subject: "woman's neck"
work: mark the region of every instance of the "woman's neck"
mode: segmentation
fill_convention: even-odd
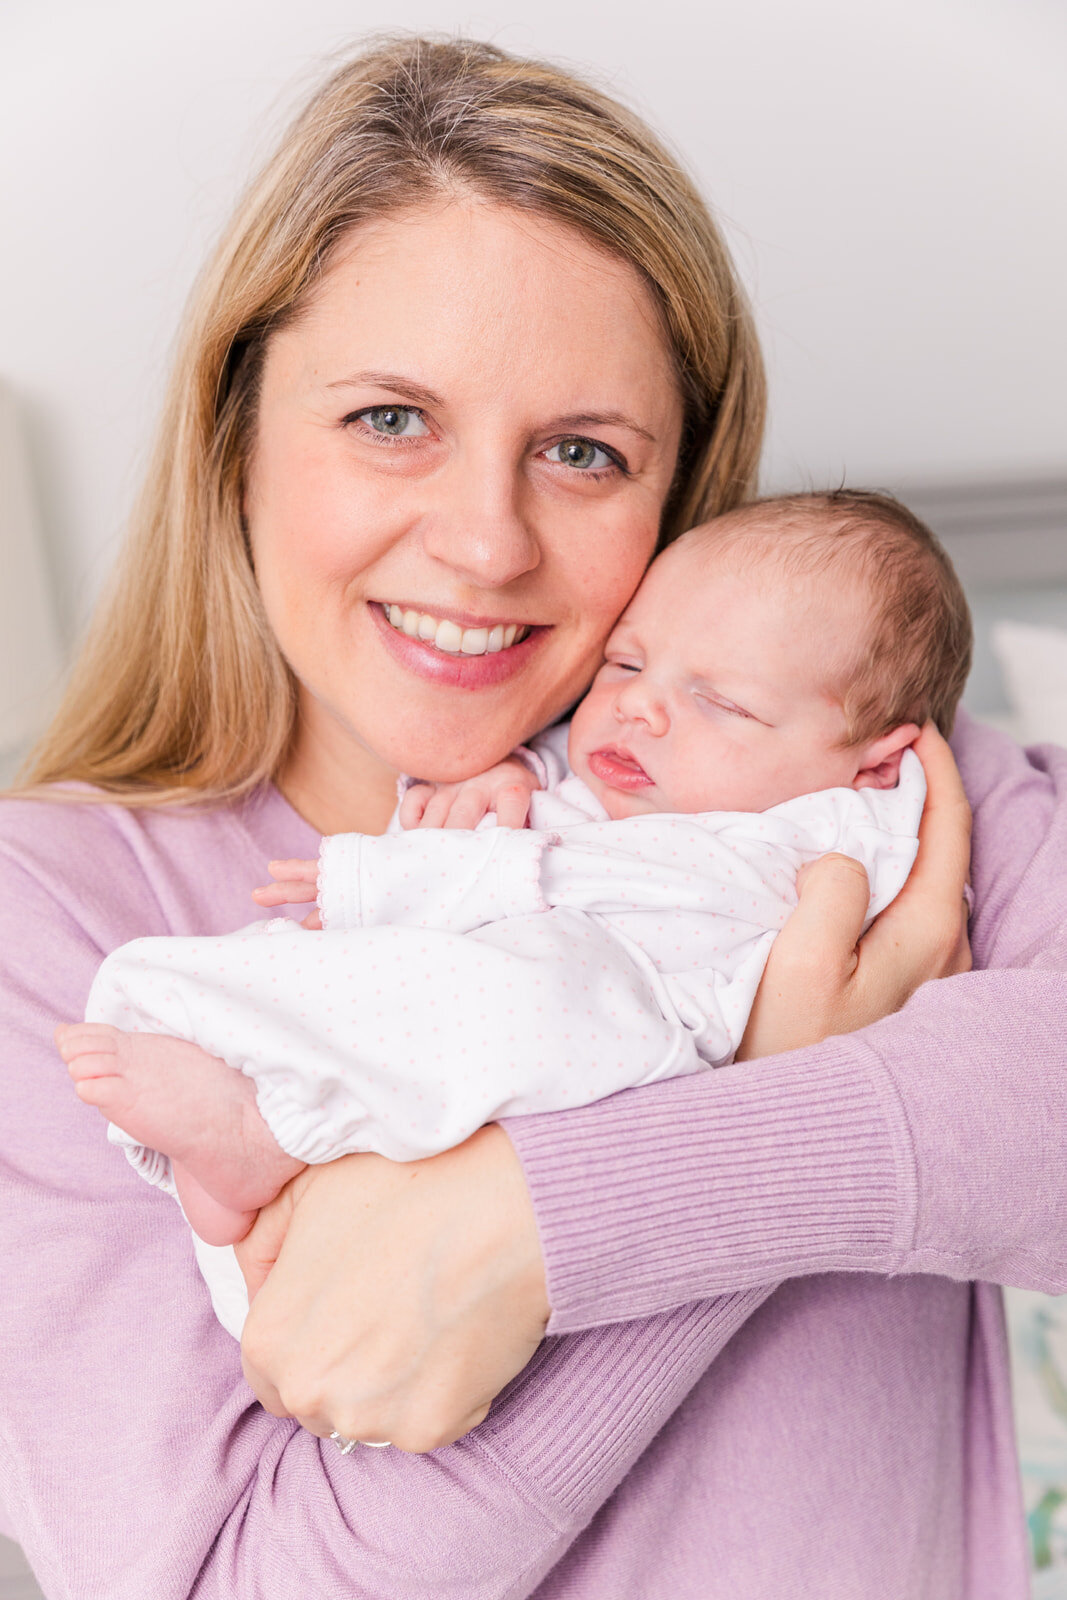
[[[290,754],[276,781],[280,791],[298,814],[323,835],[345,832],[383,834],[396,804],[397,773],[352,737],[351,733],[320,706],[312,702],[301,706]]]

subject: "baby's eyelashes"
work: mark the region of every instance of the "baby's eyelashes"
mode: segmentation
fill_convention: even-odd
[[[714,709],[745,718],[751,719],[752,714],[736,704],[705,694],[696,694],[694,698]]]

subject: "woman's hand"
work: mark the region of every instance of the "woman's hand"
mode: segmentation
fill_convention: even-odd
[[[263,1212],[236,1250],[253,1300],[241,1346],[246,1379],[265,1408],[276,1416],[293,1416],[313,1434],[391,1442],[404,1451],[424,1452],[455,1441],[483,1420],[495,1395],[526,1365],[542,1339],[549,1314],[537,1228],[521,1168],[504,1130],[490,1124],[458,1147],[428,1160],[398,1164],[372,1154],[352,1155],[301,1173]]]
[[[869,900],[868,880],[862,865],[848,857],[830,854],[802,873],[799,905],[774,944],[737,1059],[742,1060],[798,1048],[835,1034],[851,1032],[899,1009],[923,982],[968,971],[971,964],[964,893],[970,860],[970,810],[951,751],[933,725],[928,723],[914,745],[926,773],[928,792],[920,828],[917,860],[901,893],[860,938]]]

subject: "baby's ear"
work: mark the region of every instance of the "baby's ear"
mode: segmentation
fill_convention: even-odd
[[[868,787],[889,790],[897,785],[903,751],[911,745],[920,733],[920,728],[913,724],[905,724],[894,729],[861,748],[859,752],[860,765],[851,786],[857,790]]]

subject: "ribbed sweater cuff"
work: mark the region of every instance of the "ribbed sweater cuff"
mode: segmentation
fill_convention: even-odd
[[[570,1111],[510,1119],[504,1124],[521,1160],[535,1209],[547,1268],[552,1334],[581,1330],[811,1273],[853,1269],[892,1274],[912,1244],[917,1194],[912,1143],[900,1099],[880,1060],[855,1036],[844,1036],[806,1050],[718,1069],[623,1093]]]
[[[614,1489],[730,1339],[772,1291],[766,1288],[677,1309],[667,1315],[632,1321],[559,1339],[547,1338],[527,1368],[495,1399],[489,1417],[470,1438],[508,1473],[520,1461],[522,1491],[529,1495],[535,1485],[546,1498],[540,1508],[559,1523],[558,1507],[580,1527]]]

